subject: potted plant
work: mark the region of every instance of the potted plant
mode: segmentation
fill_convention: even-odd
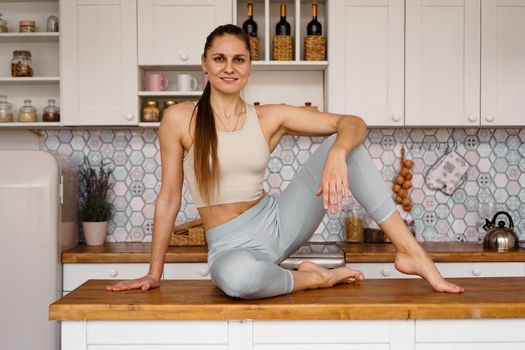
[[[112,205],[107,199],[107,193],[113,184],[109,182],[112,169],[107,168],[102,160],[98,166],[92,166],[88,158],[84,156],[84,161],[81,165],[79,170],[80,186],[81,193],[80,200],[80,212],[84,236],[87,245],[102,245],[107,231],[108,221],[111,217],[112,211]]]

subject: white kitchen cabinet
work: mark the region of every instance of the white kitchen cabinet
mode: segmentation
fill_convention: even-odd
[[[135,1],[125,0],[70,0],[61,2],[61,24],[62,36],[60,53],[61,63],[61,73],[62,119],[64,125],[138,125],[138,78],[137,55],[137,10]]]
[[[139,65],[199,65],[204,44],[207,36],[216,26],[232,22],[232,0],[138,0],[138,41],[139,45],[138,58]]]
[[[404,0],[345,0],[343,1],[330,1],[328,9],[328,30],[330,34],[328,38],[328,108],[330,112],[360,115],[369,126],[402,126],[404,122]]]
[[[165,263],[164,267],[164,271],[163,275],[164,279],[210,279],[209,269],[207,263]]]
[[[408,0],[406,4],[406,60],[405,125],[416,126],[438,126],[451,125],[466,126],[471,125],[476,126],[480,124],[480,0]]]
[[[525,1],[515,0],[482,0],[481,43],[481,121],[481,125],[524,125],[525,103]]]

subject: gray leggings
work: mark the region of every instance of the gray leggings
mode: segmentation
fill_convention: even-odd
[[[323,207],[322,196],[316,196],[328,152],[336,138],[335,134],[326,139],[299,170],[285,190],[277,198],[267,195],[255,205],[237,217],[206,232],[209,251],[208,256],[211,277],[215,284],[229,296],[245,299],[257,299],[289,293],[293,290],[293,279],[291,271],[281,268],[279,264],[308,240],[319,225],[326,212]],[[381,223],[391,216],[396,209],[393,201],[378,170],[373,163],[366,149],[361,144],[349,154],[347,159],[350,189],[356,199],[377,223]]]

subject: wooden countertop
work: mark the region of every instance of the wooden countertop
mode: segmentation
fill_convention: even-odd
[[[151,243],[107,243],[101,246],[92,246],[80,245],[62,253],[62,263],[146,263],[150,262]],[[483,249],[482,245],[475,243],[451,242],[430,242],[421,244],[435,262],[525,262],[525,249],[509,252],[490,251]],[[395,250],[392,244],[385,243],[381,244],[359,243],[358,244],[339,242],[337,243],[345,252],[346,261],[350,263],[365,262],[394,262]],[[169,247],[167,252],[165,261],[169,263],[178,262],[207,262],[207,246],[197,246],[195,247]]]
[[[227,296],[207,280],[162,280],[160,288],[144,292],[137,290],[121,292],[107,292],[104,286],[115,281],[90,280],[50,306],[49,315],[50,320],[241,320],[245,319],[270,320],[301,320],[406,319],[468,319],[491,318],[525,318],[525,278],[477,278],[449,279],[465,288],[465,293],[456,295],[434,292],[423,279],[365,280],[355,285],[338,285],[332,288],[303,291],[286,295],[255,301],[234,299]]]

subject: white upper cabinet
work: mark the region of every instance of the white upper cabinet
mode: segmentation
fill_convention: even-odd
[[[328,54],[329,59],[328,76],[328,108],[329,112],[351,114],[361,116],[369,126],[403,126],[404,119],[404,0],[339,0],[329,2],[328,29],[329,33]]]
[[[138,125],[138,105],[137,88],[138,81],[136,27],[137,23],[136,2],[129,0],[70,0],[61,2],[61,78],[62,121],[64,125]]]
[[[480,124],[480,0],[406,0],[406,60],[405,125],[416,126],[442,126],[446,125],[457,126],[476,126]],[[518,38],[516,33],[516,44]]]
[[[482,0],[482,64],[481,77],[482,81],[481,88],[481,125],[525,125],[525,0]]]
[[[217,25],[232,23],[232,0],[138,0],[138,41],[139,45],[138,60],[139,65],[172,65],[199,64],[205,41],[207,36]]]

